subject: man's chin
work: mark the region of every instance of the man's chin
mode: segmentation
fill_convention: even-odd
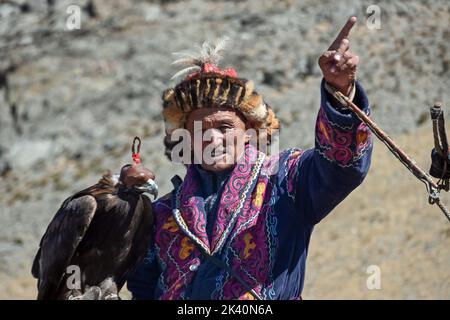
[[[218,172],[226,170],[233,167],[235,164],[234,162],[230,161],[225,161],[226,159],[224,156],[223,158],[217,161],[215,161],[211,164],[202,163],[201,165],[203,169],[208,170],[206,171]]]

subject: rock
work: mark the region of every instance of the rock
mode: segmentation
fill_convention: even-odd
[[[55,148],[51,140],[23,140],[14,144],[8,151],[5,157],[7,162],[12,168],[12,170],[25,172],[33,168],[34,165],[41,161],[46,161],[49,159],[49,155],[54,155],[54,150]]]

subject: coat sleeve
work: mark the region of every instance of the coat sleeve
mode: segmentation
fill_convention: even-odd
[[[160,274],[159,267],[155,252],[155,247],[152,241],[149,245],[147,254],[143,261],[139,264],[135,270],[128,276],[127,281],[127,289],[131,292],[133,300],[150,300],[154,299],[154,294],[158,279]]]
[[[353,190],[362,183],[370,167],[372,148],[372,138],[370,129],[349,110],[342,106],[326,91],[324,81],[321,83],[321,105],[318,113],[315,130],[315,148],[304,151],[297,149],[289,149],[280,164],[285,174],[283,176],[286,196],[291,198],[290,202],[296,212],[302,215],[307,222],[315,224],[321,220]],[[356,81],[355,86],[355,95],[353,100],[368,116],[370,112],[368,99],[361,85]]]

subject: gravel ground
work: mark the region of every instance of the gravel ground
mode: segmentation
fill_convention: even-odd
[[[165,160],[162,146],[163,130],[160,101],[162,90],[175,84],[170,78],[177,70],[171,66],[171,52],[187,49],[223,35],[231,36],[233,44],[222,64],[234,66],[242,77],[253,79],[259,91],[274,108],[282,123],[280,147],[312,147],[321,76],[316,60],[327,47],[349,15],[357,15],[360,21],[351,36],[353,50],[361,57],[359,79],[369,95],[375,120],[428,169],[432,143],[427,107],[439,99],[449,108],[450,66],[450,5],[448,1],[247,1],[147,1],[113,0],[75,1],[56,0],[52,8],[44,0],[24,1],[0,1],[0,282],[5,285],[0,298],[34,298],[36,285],[30,274],[31,262],[43,231],[60,204],[68,195],[95,182],[107,168],[117,171],[129,158],[129,144],[136,134],[143,138],[142,157],[145,164],[156,172],[162,195],[170,190],[169,176],[184,173],[182,167]],[[396,299],[433,298],[450,299],[450,228],[437,208],[428,206],[424,189],[377,143],[372,168],[364,184],[336,209],[334,213],[319,225],[312,240],[304,294],[306,298],[392,298]],[[368,290],[366,286],[367,268],[370,264],[379,266],[382,274],[382,290]],[[82,9],[81,30],[67,30],[67,6],[77,3]],[[366,25],[366,8],[374,3],[381,9],[381,29],[371,30]]]

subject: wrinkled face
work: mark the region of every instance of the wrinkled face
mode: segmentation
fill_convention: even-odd
[[[231,108],[201,108],[191,112],[188,117],[186,124],[186,129],[190,132],[192,144],[191,145],[196,163],[200,163],[203,169],[216,172],[230,168],[238,161],[244,150],[244,144],[249,141],[249,136],[245,132],[246,128],[245,119],[242,115]],[[199,139],[194,135],[204,137]]]

